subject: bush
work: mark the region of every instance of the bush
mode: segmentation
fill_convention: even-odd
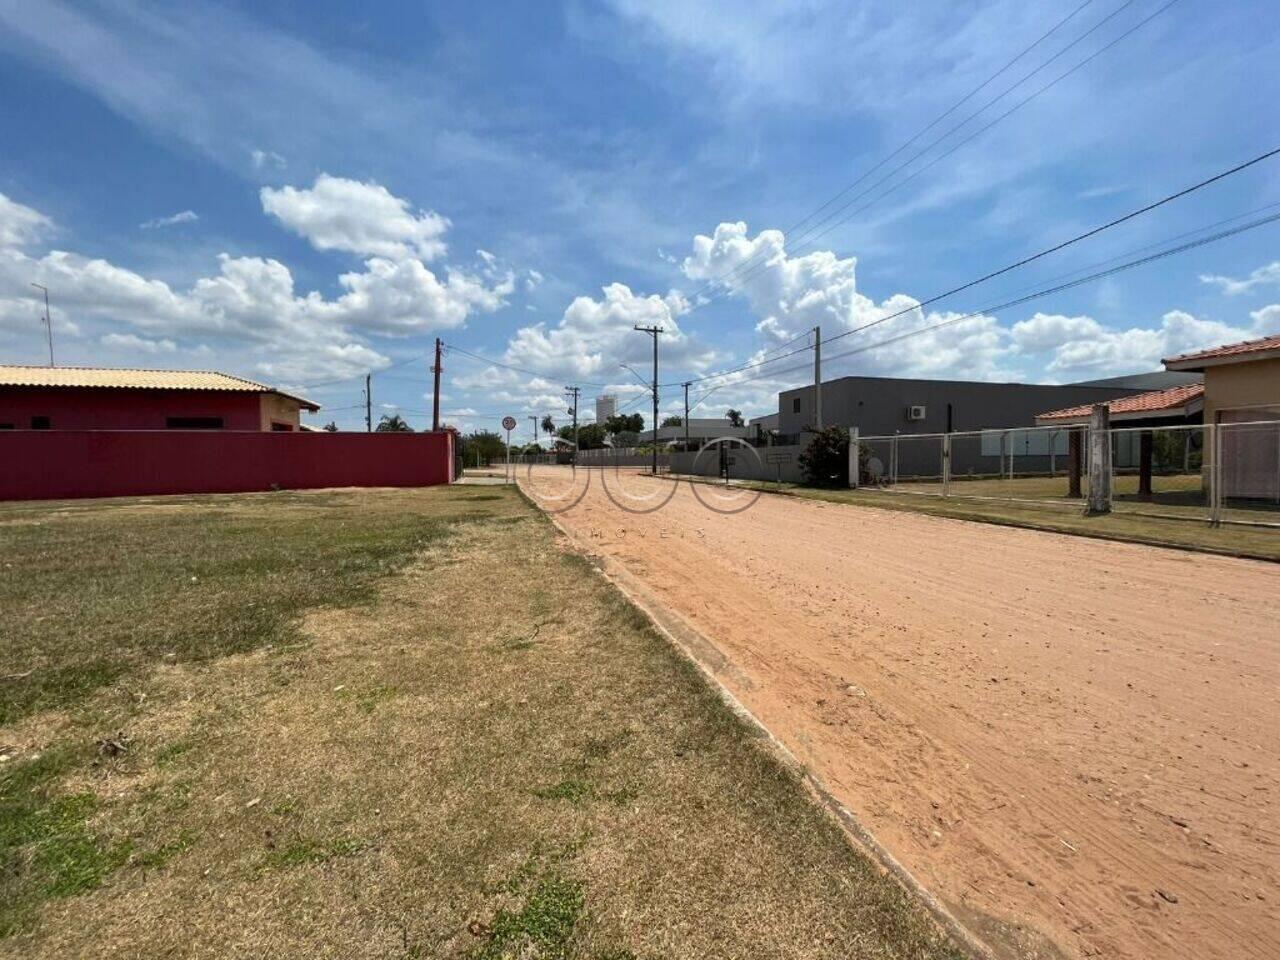
[[[806,484],[819,487],[848,487],[848,451],[849,439],[848,430],[833,425],[822,430],[811,431],[812,437],[806,449],[800,454],[799,462]]]

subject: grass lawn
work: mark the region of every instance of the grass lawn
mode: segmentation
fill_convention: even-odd
[[[475,487],[0,505],[0,957],[315,957],[354,958],[959,957],[916,903],[853,848],[802,787],[620,594],[558,542],[552,525],[508,488]]]
[[[1027,478],[1010,481],[991,480],[953,481],[951,498],[931,494],[929,485],[920,485],[915,493],[868,489],[818,489],[797,485],[750,481],[733,481],[737,486],[837,502],[1104,538],[1244,556],[1267,560],[1280,560],[1280,529],[1229,524],[1214,529],[1208,525],[1203,508],[1188,502],[1189,496],[1170,491],[1163,493],[1159,503],[1139,503],[1127,490],[1131,479],[1122,477],[1112,515],[1084,517],[1082,501],[1067,499],[1054,491],[1063,484],[1051,478]],[[1280,515],[1264,506],[1255,510],[1233,506],[1226,515],[1234,519],[1280,522]],[[1007,499],[1009,484],[1018,485],[1017,497],[1060,497],[1056,502],[1031,502]],[[716,481],[681,476],[699,483]],[[1157,517],[1144,511],[1171,515]]]

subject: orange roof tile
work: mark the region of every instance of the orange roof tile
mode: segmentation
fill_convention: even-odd
[[[1196,401],[1202,399],[1204,392],[1204,384],[1189,384],[1181,386],[1125,397],[1104,402],[1112,417],[1139,416],[1144,414],[1171,413],[1182,411]],[[1075,421],[1088,418],[1091,414],[1093,405],[1081,405],[1036,415],[1036,420],[1066,420]]]
[[[319,406],[306,399],[282,392],[264,384],[214,371],[195,371],[116,368],[33,366],[0,364],[0,386],[185,390],[275,393],[297,400],[308,409],[318,410]]]
[[[1220,346],[1205,350],[1187,353],[1163,360],[1167,369],[1175,370],[1196,369],[1197,365],[1210,365],[1256,359],[1258,354],[1273,352],[1280,356],[1280,333],[1261,338]]]

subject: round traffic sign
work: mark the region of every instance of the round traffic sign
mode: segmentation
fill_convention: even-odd
[[[517,425],[517,421],[514,417],[507,415],[509,416],[504,417],[502,423],[503,428],[507,431],[511,431],[515,429]]]

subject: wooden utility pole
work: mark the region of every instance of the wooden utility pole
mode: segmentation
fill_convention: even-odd
[[[815,326],[813,331],[814,339],[814,356],[815,410],[815,426],[820,432],[823,428],[821,355],[821,337],[820,326]]]
[[[651,390],[652,394],[653,424],[653,439],[652,468],[654,476],[658,476],[658,457],[657,453],[659,396],[658,389],[658,338],[664,332],[664,328],[657,326],[648,327],[635,325],[634,329],[639,332],[644,332],[652,336],[653,342],[653,374]]]
[[[571,395],[572,399],[572,408],[568,411],[572,416],[572,420],[574,443],[574,461],[576,464],[578,441],[578,405],[580,388],[576,386],[565,386],[566,395]]]
[[[690,413],[689,404],[689,390],[691,382],[683,382],[684,396],[684,417],[683,421],[684,433],[684,449],[687,454],[689,448],[689,417]]]
[[[432,367],[433,379],[433,431],[439,431],[440,427],[439,411],[440,391],[440,381],[442,369],[442,341],[438,336],[435,340],[435,359]]]
[[[365,386],[366,412],[366,428],[367,432],[372,432],[371,394],[371,374],[367,374]]]

